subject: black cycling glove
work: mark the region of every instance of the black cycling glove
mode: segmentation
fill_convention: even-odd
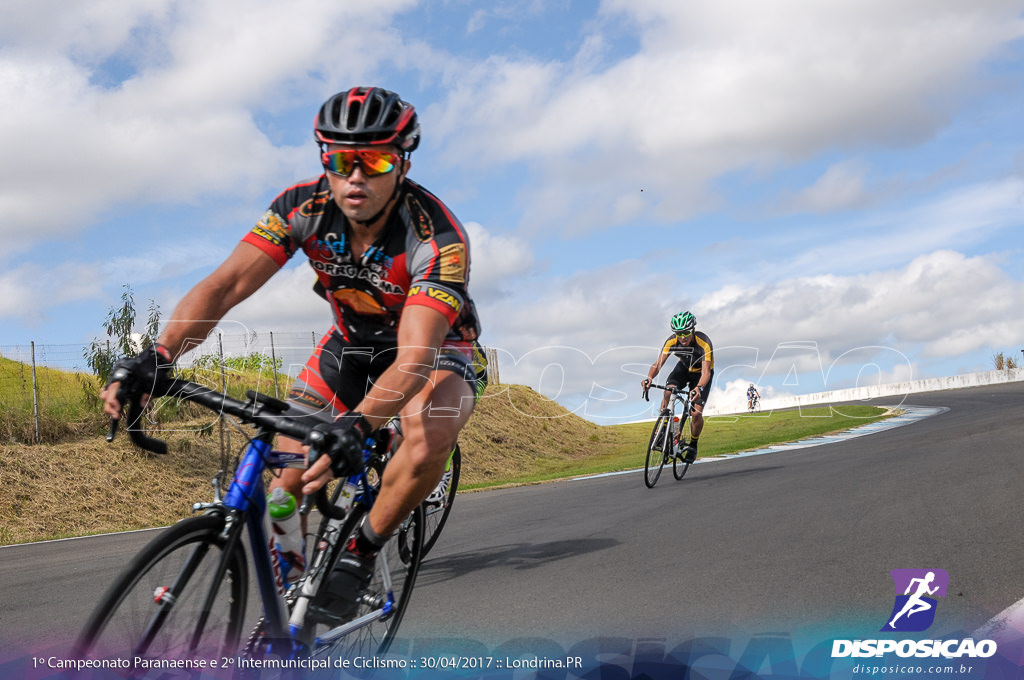
[[[362,463],[364,445],[373,433],[373,428],[360,412],[348,412],[331,424],[323,423],[314,426],[303,443],[315,448],[321,453],[325,453],[331,458],[331,470],[335,477],[347,476],[358,470]]]
[[[167,349],[159,345],[152,345],[143,350],[137,357],[125,357],[118,360],[113,366],[107,382],[108,387],[112,382],[121,382],[124,389],[133,394],[157,394],[161,393],[160,387],[170,379],[170,374],[174,366]]]

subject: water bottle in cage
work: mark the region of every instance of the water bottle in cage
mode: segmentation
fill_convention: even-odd
[[[300,579],[305,572],[304,541],[296,500],[293,495],[280,487],[275,487],[268,496],[268,510],[283,578],[288,582],[294,582]]]

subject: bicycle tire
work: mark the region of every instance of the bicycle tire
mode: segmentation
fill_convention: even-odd
[[[449,485],[440,503],[424,501],[422,505],[424,514],[424,542],[421,559],[427,555],[436,542],[449,517],[460,478],[461,460],[461,451],[457,443],[452,454],[450,468],[451,473]]]
[[[317,643],[318,638],[341,622],[317,620],[310,629],[313,656],[328,656],[332,658],[365,658],[384,655],[391,645],[408,605],[421,561],[424,542],[424,523],[422,507],[418,506],[400,528],[388,541],[378,555],[373,577],[351,619],[357,619],[380,609],[379,603],[385,598],[384,569],[389,570],[394,600],[390,612],[377,620],[347,633],[342,637],[328,644]],[[341,539],[337,544],[335,554],[325,563],[333,566],[351,535],[359,529],[362,520],[368,511],[368,507],[358,502],[351,510],[342,527]],[[320,587],[327,587],[328,579],[324,578]]]
[[[685,475],[691,464],[684,461],[680,450],[675,450],[673,457],[673,475],[676,480],[681,480]],[[680,435],[679,443],[682,444],[683,440],[689,438],[684,435],[688,426],[689,415],[685,412],[680,415],[679,429]],[[676,447],[680,449],[683,447]]]
[[[660,415],[656,421],[650,439],[646,456],[644,481],[648,488],[653,488],[659,479],[668,454],[665,450],[670,446],[670,431],[669,427],[671,416]],[[654,447],[660,443],[660,451]]]
[[[74,646],[76,657],[86,659],[208,659],[234,656],[238,652],[246,605],[248,578],[244,547],[237,540],[229,553],[225,553],[225,541],[221,536],[225,521],[223,516],[211,514],[184,519],[165,530],[137,554],[107,591],[87,621]],[[124,677],[140,678],[163,676],[168,670],[133,664]],[[168,588],[158,603],[153,593]],[[223,566],[221,577],[217,578],[218,566]]]

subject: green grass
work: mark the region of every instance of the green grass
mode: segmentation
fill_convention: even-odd
[[[719,416],[707,418],[700,440],[699,458],[728,455],[841,431],[880,420],[893,415],[883,408],[860,405],[843,407],[821,407],[735,416]],[[583,459],[541,458],[529,473],[516,475],[503,480],[469,483],[463,486],[466,490],[487,488],[501,485],[534,483],[568,477],[642,468],[654,422],[646,422],[605,427],[587,439],[593,446],[592,454]]]
[[[39,434],[42,442],[56,442],[74,436],[96,431],[102,426],[102,419],[98,414],[99,402],[98,398],[99,384],[95,377],[87,374],[71,373],[45,367],[37,367],[35,373],[38,394],[33,396],[33,378],[31,366],[0,357],[0,441],[31,442],[35,439],[34,399],[39,404]]]

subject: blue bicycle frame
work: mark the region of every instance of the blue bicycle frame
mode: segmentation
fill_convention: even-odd
[[[291,656],[305,651],[305,646],[298,638],[302,630],[309,599],[315,593],[316,584],[297,584],[301,605],[289,614],[285,588],[269,518],[263,474],[266,469],[278,469],[305,462],[304,454],[272,450],[268,442],[258,438],[251,440],[240,462],[228,491],[221,502],[202,506],[206,508],[221,506],[226,512],[225,534],[230,534],[234,525],[243,517],[248,532],[257,585],[262,602],[265,631],[272,640],[292,639]],[[325,645],[355,629],[388,615],[393,610],[395,599],[388,574],[386,599],[380,609],[329,631],[312,642],[314,647]],[[367,481],[366,469],[364,468],[341,482],[357,489],[351,501],[372,506],[375,495],[373,488]],[[364,453],[364,461],[370,457],[368,448]]]

